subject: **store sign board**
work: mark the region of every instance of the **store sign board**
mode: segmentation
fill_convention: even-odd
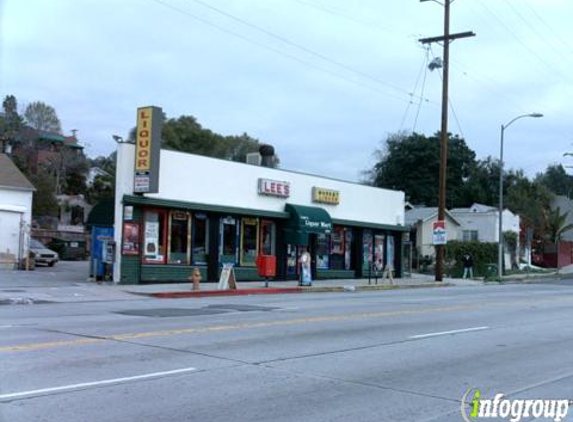
[[[258,192],[260,195],[275,196],[275,197],[288,198],[290,195],[290,183],[285,181],[279,181],[267,179],[259,178],[258,181]]]
[[[303,227],[313,230],[318,230],[316,229],[322,230],[326,232],[330,232],[331,229],[332,231],[332,223],[330,222],[320,221],[316,221],[311,218],[312,217],[306,216],[301,216],[301,221],[303,225]]]
[[[135,165],[134,193],[157,193],[159,181],[159,161],[161,142],[161,133],[163,118],[161,108],[153,106],[138,108],[137,113]]]
[[[312,187],[312,198],[313,202],[320,203],[335,205],[338,205],[340,201],[340,192],[336,190],[328,189],[317,187]]]
[[[441,220],[440,220],[433,222],[433,245],[443,245],[447,244],[446,230],[445,221]]]

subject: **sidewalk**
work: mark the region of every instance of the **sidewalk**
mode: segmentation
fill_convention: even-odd
[[[371,279],[369,284],[367,279],[341,279],[319,280],[313,281],[312,286],[299,286],[297,281],[269,281],[267,288],[264,281],[237,282],[237,290],[218,290],[218,283],[201,283],[201,291],[192,291],[191,283],[132,285],[117,286],[123,290],[135,294],[163,298],[190,297],[222,296],[229,295],[272,294],[333,292],[356,291],[386,290],[412,288],[445,287],[455,285],[473,285],[482,283],[465,280],[448,279],[441,282],[435,282],[434,277],[429,275],[414,274],[408,278],[395,279],[392,286],[388,280],[377,279]]]
[[[266,294],[285,294],[331,292],[346,292],[438,287],[494,285],[499,283],[494,281],[485,283],[482,279],[471,280],[446,278],[441,282],[434,282],[434,275],[413,273],[411,277],[394,280],[394,286],[387,280],[378,279],[378,284],[373,278],[368,284],[368,279],[317,280],[309,287],[299,287],[297,281],[269,281],[269,287],[265,287],[265,281],[237,282],[237,290],[218,290],[218,283],[201,283],[201,291],[193,291],[190,283],[127,285],[118,285],[111,283],[98,283],[87,280],[87,270],[83,268],[84,264],[62,263],[61,267],[54,269],[27,272],[21,271],[0,271],[0,304],[64,303],[102,301],[114,301],[135,300],[152,297],[159,298],[207,297],[212,296]],[[555,273],[522,275],[505,276],[503,282],[520,282],[524,283],[573,276],[573,265],[570,271],[561,271],[559,275]]]
[[[152,297],[161,298],[200,297],[232,295],[274,294],[365,291],[410,288],[444,287],[454,285],[474,285],[482,283],[468,280],[449,279],[436,283],[431,275],[414,274],[410,278],[394,279],[394,285],[390,285],[389,281],[379,279],[377,285],[373,278],[369,284],[367,279],[317,280],[309,287],[299,287],[297,281],[269,281],[269,287],[265,287],[264,281],[237,282],[237,290],[218,290],[218,282],[201,283],[201,290],[193,293],[191,283],[120,285],[107,282],[99,283],[88,281],[83,267],[71,267],[78,264],[64,264],[60,268],[26,272],[22,271],[0,271],[0,304],[29,304],[135,300]]]

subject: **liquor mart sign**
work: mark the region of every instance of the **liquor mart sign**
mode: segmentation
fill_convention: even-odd
[[[161,108],[153,106],[138,108],[137,113],[136,140],[135,163],[134,188],[134,193],[157,193],[159,181],[159,162],[161,142],[161,132],[163,120]]]
[[[290,195],[290,183],[285,181],[279,181],[267,179],[259,178],[258,181],[258,192],[260,195],[275,196],[275,197],[288,198]]]

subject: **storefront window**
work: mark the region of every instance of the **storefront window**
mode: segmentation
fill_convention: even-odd
[[[146,211],[144,214],[144,259],[146,262],[157,263],[164,263],[165,256],[164,233],[165,214],[163,212],[155,211]]]
[[[236,219],[228,217],[221,220],[221,263],[230,263],[237,264],[237,234]]]
[[[387,248],[386,252],[387,254],[386,258],[386,262],[392,269],[394,266],[394,254],[395,256],[394,249],[395,249],[394,242],[394,236],[388,234],[387,239]]]
[[[258,219],[250,218],[243,218],[241,222],[241,265],[248,266],[255,266],[258,252],[257,246],[258,234]]]
[[[194,214],[193,218],[192,243],[192,252],[193,250],[192,258],[194,264],[200,264],[204,265],[207,264],[208,238],[208,220],[206,214]]]
[[[384,266],[384,245],[385,235],[375,235],[374,240],[374,264],[377,271],[382,271]]]
[[[317,247],[316,251],[317,267],[319,269],[328,269],[329,267],[330,238],[330,235],[323,234],[319,234],[317,237]]]
[[[371,267],[372,262],[373,258],[372,251],[373,247],[372,230],[364,230],[363,235],[363,248],[362,246],[363,254],[363,262],[362,266],[363,272],[368,272]]]
[[[352,252],[353,238],[352,229],[348,228],[345,231],[345,248],[344,257],[345,269],[348,270],[354,269],[352,267]]]
[[[264,255],[276,255],[276,224],[270,221],[263,220],[261,223],[261,237],[260,235],[261,242],[260,249],[260,253]]]
[[[334,270],[344,270],[344,249],[345,243],[344,232],[344,228],[340,227],[334,227],[334,229],[332,232],[332,253],[330,257],[330,268]]]
[[[190,261],[190,250],[189,246],[190,240],[190,221],[189,214],[183,211],[172,211],[170,215],[169,242],[169,257],[168,262],[171,264],[183,264],[188,265]]]

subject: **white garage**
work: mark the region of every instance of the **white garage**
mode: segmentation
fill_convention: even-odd
[[[15,269],[28,253],[32,210],[32,200],[34,187],[15,165],[9,157],[4,154],[0,154],[0,269]]]

